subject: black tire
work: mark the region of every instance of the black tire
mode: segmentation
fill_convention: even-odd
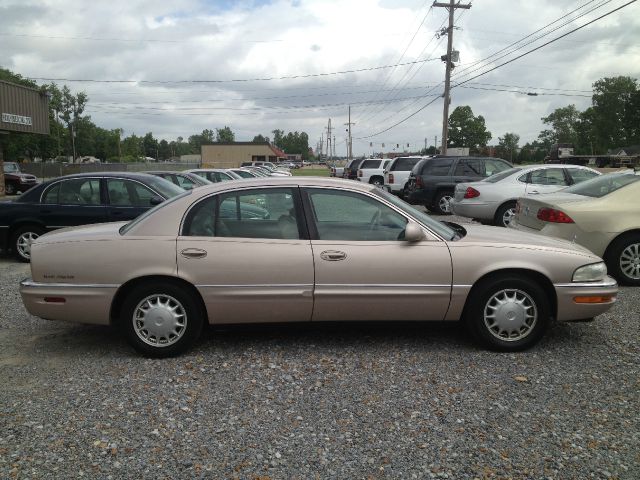
[[[608,271],[621,285],[640,286],[640,234],[636,233],[632,233],[618,238],[610,244],[605,255],[605,260]]]
[[[498,208],[495,215],[493,225],[501,227],[507,227],[513,218],[515,214],[516,202],[507,202]]]
[[[380,187],[382,187],[384,183],[384,179],[380,177],[372,177],[369,182],[371,184]]]
[[[493,350],[504,351],[519,351],[529,348],[534,345],[542,338],[550,323],[550,304],[542,287],[534,280],[523,277],[511,275],[500,275],[485,280],[480,284],[474,287],[467,301],[465,308],[463,321],[472,337],[480,344]],[[514,301],[503,304],[496,303],[498,299],[502,300],[514,298]],[[520,331],[506,329],[518,326],[515,322],[520,322]],[[490,317],[497,312],[502,314],[500,318]],[[499,304],[498,308],[493,308],[495,304]],[[529,314],[534,317],[526,319]]]
[[[33,241],[45,232],[43,228],[37,225],[24,225],[14,231],[11,236],[11,246],[14,256],[18,261],[26,263],[31,261],[31,257],[30,246]]]
[[[119,321],[119,326],[128,342],[139,352],[145,355],[158,358],[175,356],[183,352],[193,345],[201,333],[205,315],[198,298],[190,290],[168,282],[158,282],[149,284],[139,285],[128,294],[123,304]],[[147,301],[147,311],[154,315],[155,319],[164,323],[155,322],[145,327],[144,318],[141,314]],[[172,326],[177,335],[165,334]],[[153,326],[158,328],[157,333],[153,331]]]
[[[5,186],[5,194],[8,195],[12,195],[16,194],[16,188],[14,184],[12,183],[6,183]]]
[[[453,192],[447,191],[440,191],[436,196],[434,200],[433,204],[430,208],[432,211],[441,215],[450,215],[451,213],[449,203],[452,198],[453,200]]]

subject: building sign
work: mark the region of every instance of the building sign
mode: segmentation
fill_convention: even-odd
[[[9,123],[23,125],[32,126],[32,119],[31,117],[12,114],[2,112],[2,123]]]

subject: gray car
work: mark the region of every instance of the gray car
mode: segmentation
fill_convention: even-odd
[[[597,171],[588,167],[569,165],[535,165],[513,168],[493,175],[481,181],[464,183],[460,183],[455,187],[454,197],[450,202],[450,208],[454,214],[478,220],[483,223],[501,226],[508,226],[515,213],[516,202],[519,197],[533,196],[556,192],[569,186],[595,177],[601,174]]]

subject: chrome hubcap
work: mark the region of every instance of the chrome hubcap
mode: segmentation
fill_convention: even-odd
[[[509,209],[505,211],[502,218],[502,222],[504,226],[508,226],[511,222],[515,215],[515,208],[509,208]]]
[[[170,296],[162,294],[155,294],[147,297],[138,304],[134,312],[132,320],[135,332],[138,337],[147,344],[156,347],[166,347],[174,344],[185,334],[187,323],[187,317],[184,307],[174,298]]]
[[[636,243],[630,245],[625,248],[620,256],[619,262],[621,270],[627,277],[636,280],[640,279],[640,243]]]
[[[531,297],[525,292],[517,289],[505,289],[498,292],[491,297],[484,308],[484,322],[486,327],[492,335],[501,340],[510,342],[520,340],[524,338],[531,333],[537,321],[537,311],[535,303]]]
[[[20,255],[28,260],[30,258],[31,246],[34,241],[40,236],[33,232],[25,232],[19,236],[16,243],[16,247]]]
[[[439,207],[442,212],[446,213],[450,213],[450,202],[453,197],[451,196],[444,196],[440,199],[439,203]]]

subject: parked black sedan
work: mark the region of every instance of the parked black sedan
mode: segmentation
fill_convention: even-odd
[[[94,223],[131,220],[153,206],[186,191],[163,178],[141,173],[113,172],[99,172],[64,176],[46,182],[32,188],[12,202],[0,202],[0,248],[5,251],[11,250],[17,259],[24,262],[30,261],[30,244],[39,236],[48,231],[59,228]]]

